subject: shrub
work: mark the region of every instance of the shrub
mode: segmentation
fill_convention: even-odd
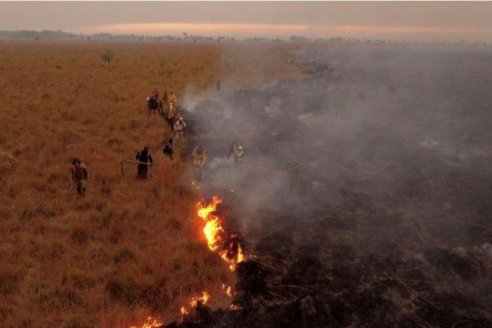
[[[19,280],[18,273],[8,269],[8,267],[6,267],[0,270],[0,295],[4,296],[11,293],[17,289]]]
[[[71,240],[75,243],[80,245],[83,244],[87,243],[87,242],[89,239],[89,235],[87,231],[83,228],[77,227],[78,228],[74,228],[71,233]]]
[[[92,328],[94,324],[91,324],[86,316],[80,315],[75,315],[66,319],[62,326],[64,328]]]
[[[105,61],[110,65],[113,59],[113,55],[111,51],[109,50],[105,50],[101,56],[101,58],[104,62]]]
[[[133,281],[125,281],[122,279],[112,278],[107,282],[106,286],[106,290],[109,294],[112,299],[123,304],[128,305],[134,304],[138,298],[137,287]]]
[[[10,214],[7,209],[0,207],[0,220],[5,220],[10,218]]]
[[[37,218],[49,218],[54,216],[55,212],[42,203],[34,203],[30,204],[22,211],[21,218],[23,220],[29,221],[29,220]]]
[[[123,248],[115,253],[113,256],[113,260],[115,263],[126,262],[130,261],[135,259],[136,256],[135,255],[132,251],[127,248]]]

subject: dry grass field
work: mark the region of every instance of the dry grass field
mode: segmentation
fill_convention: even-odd
[[[162,140],[171,132],[159,115],[148,116],[143,100],[157,86],[161,91],[173,89],[181,99],[187,93],[213,93],[218,79],[227,87],[272,82],[280,78],[296,76],[302,73],[300,68],[288,63],[289,45],[238,44],[234,45],[208,44],[62,42],[4,42],[0,44],[0,327],[125,327],[140,323],[149,313],[168,320],[176,319],[181,305],[206,288],[212,292],[211,302],[220,302],[220,296],[213,294],[220,284],[233,279],[225,263],[209,251],[201,236],[193,207],[200,196],[190,188],[191,176],[185,153],[173,163],[161,153]],[[150,180],[143,182],[135,179],[136,168],[126,164],[126,177],[120,175],[120,160],[133,158],[144,145],[149,145],[156,165],[150,169]],[[69,176],[69,163],[74,156],[87,163],[90,177],[86,197],[79,197],[73,189]],[[107,48],[114,54],[114,62],[109,66],[100,57]]]

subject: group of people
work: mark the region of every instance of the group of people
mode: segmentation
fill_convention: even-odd
[[[155,89],[151,95],[146,100],[150,111],[152,106],[157,109],[162,108],[162,104],[167,104],[168,109],[166,118],[172,129],[173,137],[168,137],[162,150],[163,154],[173,160],[174,146],[174,141],[179,141],[184,139],[184,132],[187,127],[186,122],[182,116],[178,115],[177,108],[177,97],[172,90],[169,94],[165,90],[161,99],[158,89]],[[71,164],[71,177],[79,195],[85,195],[86,186],[88,175],[87,167],[78,158],[74,158]],[[137,172],[137,178],[147,180],[148,168],[153,165],[153,159],[148,146],[146,146],[136,154]],[[207,160],[207,153],[201,145],[197,145],[192,152],[192,162],[195,176],[195,180],[198,184],[202,178],[202,172]],[[236,162],[240,161],[244,153],[243,147],[233,143],[231,152],[228,157],[232,154]]]
[[[160,95],[159,89],[155,88],[151,95],[146,98],[147,107],[149,114],[157,112],[164,115],[164,103],[167,107],[167,113],[168,119],[172,118],[176,115],[176,111],[178,98],[172,90],[168,93],[166,89],[161,98]]]
[[[177,140],[183,139],[185,130],[187,126],[186,122],[182,116],[178,114],[178,99],[172,90],[168,94],[166,89],[161,99],[158,89],[156,88],[153,92],[151,96],[147,97],[146,101],[150,114],[153,110],[153,108],[157,108],[160,113],[164,115],[172,130],[173,130],[174,138]],[[165,114],[163,108],[163,104],[167,105],[167,111]]]

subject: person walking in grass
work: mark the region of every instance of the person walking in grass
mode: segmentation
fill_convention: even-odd
[[[203,147],[199,145],[199,146],[195,147],[192,153],[193,161],[193,165],[197,182],[200,182],[202,177],[202,170],[207,158],[207,154]]]
[[[232,152],[231,152],[234,157],[236,163],[239,163],[242,159],[244,154],[244,150],[242,146],[241,145],[237,145],[234,143],[233,142],[232,148]],[[229,154],[228,158],[230,156]]]
[[[153,164],[153,160],[151,155],[147,146],[145,146],[141,151],[137,153],[136,158],[138,162],[137,169],[137,175],[139,179],[147,179],[147,175],[148,167],[149,166]]]
[[[186,124],[183,117],[179,117],[174,124],[174,128],[173,126],[174,132],[174,136],[176,140],[180,140],[184,138],[184,131],[187,125]]]
[[[173,104],[176,108],[178,99],[177,97],[173,91],[171,90],[168,96],[168,103]]]
[[[173,139],[171,138],[170,137],[164,146],[163,151],[164,155],[168,156],[172,161],[173,159]]]
[[[74,158],[72,162],[70,169],[71,173],[71,177],[74,184],[79,195],[84,195],[86,190],[86,185],[88,177],[88,172],[86,167],[78,158]]]

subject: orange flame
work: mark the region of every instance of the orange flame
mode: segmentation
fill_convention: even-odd
[[[203,291],[201,296],[197,296],[193,297],[190,303],[190,304],[192,308],[196,308],[200,305],[205,305],[210,297],[210,295],[205,291]],[[184,306],[180,309],[181,314],[183,320],[187,315],[188,317],[189,313],[188,309]]]
[[[232,286],[226,284],[222,284],[222,288],[224,292],[228,297],[232,297],[233,295],[233,291]]]
[[[197,214],[205,223],[203,230],[204,235],[207,241],[208,246],[211,251],[219,254],[222,259],[229,264],[230,271],[234,271],[237,264],[244,261],[245,259],[241,246],[237,244],[237,250],[236,252],[226,249],[221,249],[224,247],[223,243],[226,233],[222,226],[220,218],[212,213],[216,211],[218,205],[222,203],[222,199],[213,195],[211,204],[205,205],[200,202],[197,205]]]
[[[237,235],[227,234],[223,228],[220,218],[212,213],[216,211],[218,205],[222,203],[222,199],[213,195],[211,204],[205,205],[200,202],[197,205],[197,214],[205,223],[203,230],[204,235],[207,241],[208,246],[211,251],[218,254],[229,266],[230,270],[234,271],[238,263],[245,261],[245,256],[241,247],[237,241],[233,242],[229,242],[224,246],[224,240],[226,237],[228,241],[232,238],[237,238]],[[201,296],[193,297],[190,303],[192,308],[196,308],[200,305],[205,305],[211,295],[204,291]],[[148,317],[146,322],[139,328],[154,328],[162,326],[162,323],[152,317]],[[234,293],[231,286],[223,284],[223,288],[227,296],[232,297]],[[180,310],[183,319],[189,315],[189,311],[185,305]],[[238,305],[231,305],[231,310],[238,310]],[[129,328],[138,328],[134,326]]]
[[[163,324],[163,323],[159,321],[159,320],[149,316],[146,320],[142,325],[141,328],[158,328],[162,326]],[[133,326],[129,328],[136,328],[136,326]]]
[[[202,292],[202,296],[197,297],[193,297],[191,302],[190,303],[191,306],[195,308],[200,304],[202,305],[206,304],[210,296],[206,291]]]

